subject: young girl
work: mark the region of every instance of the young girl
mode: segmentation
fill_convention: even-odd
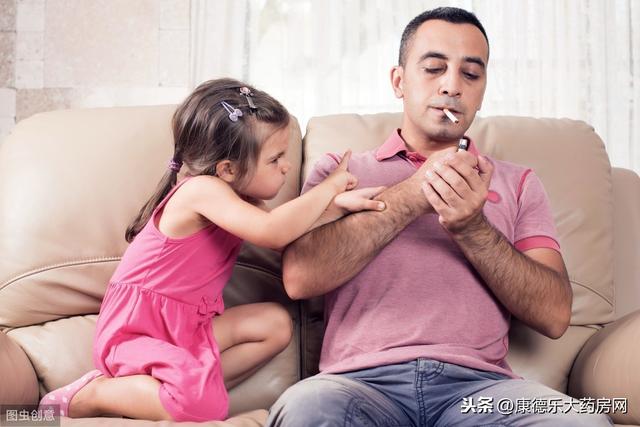
[[[286,347],[291,337],[291,321],[284,308],[272,303],[249,304],[224,310],[222,291],[229,278],[243,240],[271,248],[281,248],[313,228],[336,219],[348,211],[380,208],[379,203],[369,199],[383,188],[364,189],[345,192],[356,186],[356,178],[346,171],[350,153],[346,154],[337,168],[326,180],[305,194],[268,212],[263,201],[275,197],[284,183],[290,164],[285,158],[289,139],[289,114],[281,104],[270,96],[241,82],[229,79],[220,79],[202,83],[178,108],[173,116],[174,156],[156,191],[127,230],[126,237],[130,244],[112,278],[103,300],[97,324],[93,355],[96,368],[71,384],[51,392],[41,399],[41,406],[59,405],[60,416],[85,417],[107,414],[154,420],[201,421],[225,419],[228,409],[228,398],[225,386],[233,386],[247,377]],[[186,168],[186,177],[177,183],[177,176],[183,164]]]

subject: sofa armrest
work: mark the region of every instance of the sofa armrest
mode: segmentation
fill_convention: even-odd
[[[640,400],[640,359],[638,355],[640,351],[640,309],[609,324],[591,337],[580,351],[569,376],[569,394],[577,398],[584,397],[627,398],[628,413],[617,412],[609,414],[615,423],[622,424],[640,424],[640,408],[637,404]]]
[[[0,331],[0,379],[0,404],[37,404],[39,400],[39,390],[37,376],[29,359],[26,354],[18,344],[3,332]]]

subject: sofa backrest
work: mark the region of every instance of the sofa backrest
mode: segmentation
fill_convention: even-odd
[[[588,124],[566,119],[538,119],[519,117],[476,118],[468,133],[483,153],[494,158],[513,162],[532,168],[541,179],[549,196],[559,236],[559,242],[572,284],[574,296],[571,329],[558,341],[548,339],[515,321],[511,331],[511,343],[508,361],[516,372],[526,377],[540,381],[560,390],[566,390],[566,378],[577,352],[588,337],[594,333],[594,325],[601,325],[613,321],[614,311],[613,265],[613,201],[610,166],[603,142]],[[383,143],[391,132],[401,126],[401,112],[369,115],[345,114],[313,118],[309,122],[303,142],[305,160],[302,175],[306,177],[317,160],[326,152],[342,153],[349,147],[355,152],[373,149]],[[303,353],[313,356],[316,352],[304,348],[315,349],[321,336],[320,325],[315,325],[316,329],[308,333],[309,341],[303,343]],[[315,300],[305,304],[309,318],[321,318],[321,301]],[[307,360],[305,374],[311,374],[317,360]]]
[[[91,349],[96,316],[108,282],[127,245],[123,235],[127,225],[152,193],[163,174],[173,151],[170,123],[175,106],[115,108],[57,111],[36,115],[19,123],[0,147],[0,297],[0,327],[26,351],[45,390],[49,390],[72,381],[92,368]],[[280,254],[246,244],[243,248],[229,286],[225,290],[226,306],[259,301],[278,301],[287,308],[298,325],[298,305],[288,299],[281,288]],[[231,391],[231,414],[246,409],[269,407],[283,390],[299,379],[297,337],[286,350],[252,378]],[[298,195],[301,151],[301,137],[298,123],[292,122],[289,157],[293,165],[286,187],[273,204]]]

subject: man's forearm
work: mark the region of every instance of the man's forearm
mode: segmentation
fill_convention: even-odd
[[[522,321],[545,335],[556,338],[563,334],[571,314],[571,290],[566,271],[559,272],[536,261],[516,250],[506,238],[482,216],[481,220],[464,232],[453,236],[465,255],[499,300],[511,313]]]
[[[365,267],[370,260],[374,257],[401,231],[410,223],[428,209],[429,205],[414,179],[410,178],[388,189],[374,199],[386,202],[386,208],[383,212],[367,211],[359,212],[317,228],[290,244],[283,253],[283,277],[285,288],[290,297],[296,299],[307,298],[324,294],[338,287],[353,277]]]

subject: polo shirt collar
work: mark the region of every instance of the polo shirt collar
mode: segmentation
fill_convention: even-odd
[[[416,152],[409,152],[405,142],[400,135],[401,129],[395,129],[387,139],[377,150],[375,156],[377,161],[382,161],[390,158],[396,155],[401,154],[412,157],[420,157],[424,160],[426,160],[423,156]],[[469,138],[470,143],[468,150],[471,153],[477,156],[480,154],[474,142]]]

